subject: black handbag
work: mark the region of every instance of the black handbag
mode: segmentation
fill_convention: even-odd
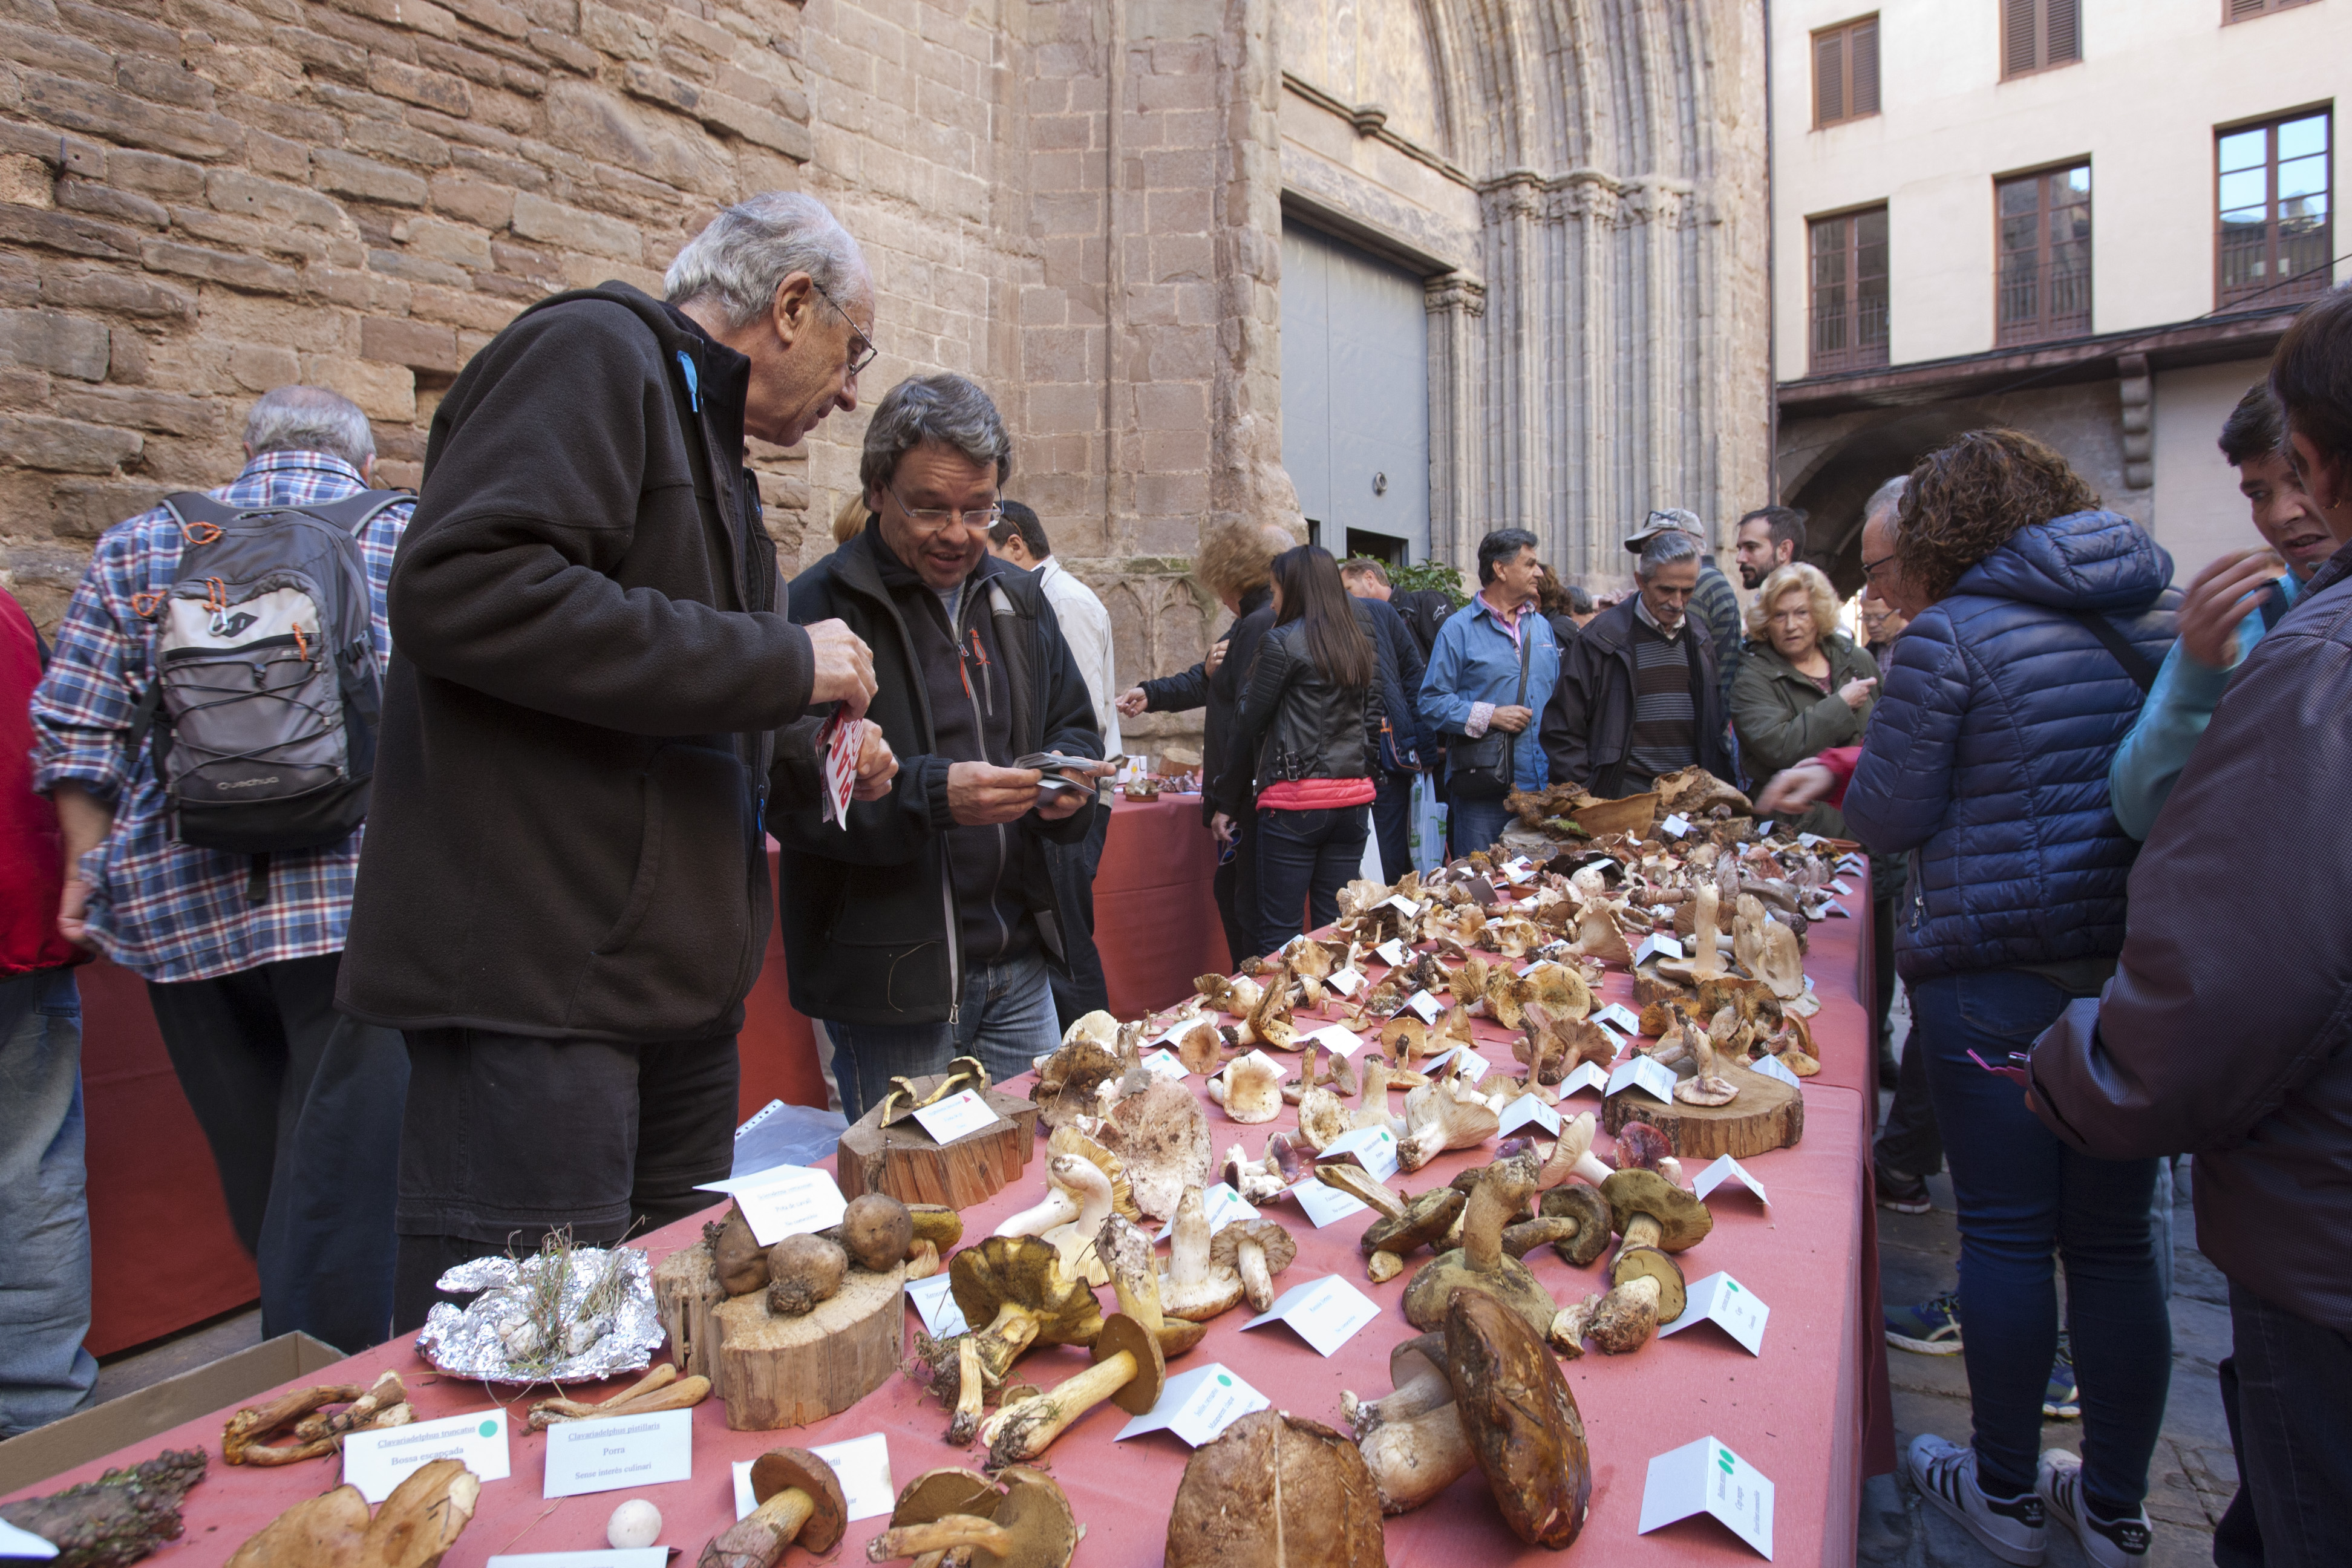
[[[1497,731],[1490,726],[1486,733],[1474,740],[1457,739],[1449,743],[1448,789],[1451,799],[1486,801],[1502,799],[1515,789],[1516,742],[1521,736]],[[1532,629],[1522,630],[1519,639],[1520,660],[1519,681],[1514,705],[1524,706],[1529,670]]]

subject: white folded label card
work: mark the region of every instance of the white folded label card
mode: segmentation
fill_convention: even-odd
[[[1382,907],[1394,907],[1409,918],[1416,916],[1421,912],[1422,905],[1402,895],[1393,895],[1385,900]]]
[[[1301,1037],[1297,1048],[1302,1050],[1308,1045],[1319,1045],[1350,1059],[1361,1048],[1364,1042],[1355,1032],[1341,1025],[1333,1024],[1323,1026]]]
[[[1644,938],[1635,952],[1636,966],[1663,952],[1676,959],[1685,957],[1683,945],[1679,939],[1670,935],[1654,933]]]
[[[1695,1194],[1703,1199],[1727,1180],[1736,1179],[1769,1206],[1769,1201],[1763,1185],[1758,1181],[1732,1156],[1726,1154],[1719,1157],[1696,1176],[1693,1187]]]
[[[886,1435],[877,1433],[808,1450],[832,1468],[843,1490],[848,1521],[889,1515],[895,1500]],[[730,1467],[737,1520],[748,1517],[758,1506],[750,1480],[753,1460],[734,1461]]]
[[[1559,1088],[1559,1097],[1564,1100],[1570,1094],[1585,1089],[1590,1089],[1605,1096],[1609,1089],[1609,1075],[1597,1064],[1586,1060],[1564,1079]]]
[[[1672,1104],[1675,1078],[1672,1069],[1648,1057],[1635,1056],[1617,1067],[1611,1076],[1605,1093],[1612,1096],[1631,1088],[1637,1088],[1661,1102]]]
[[[1213,1440],[1239,1417],[1268,1407],[1271,1401],[1223,1364],[1213,1363],[1168,1379],[1153,1409],[1131,1419],[1116,1436],[1114,1441],[1164,1428],[1195,1447]]]
[[[670,1549],[657,1546],[646,1548],[492,1555],[487,1561],[486,1568],[667,1568]]]
[[[1399,1164],[1395,1135],[1387,1126],[1357,1129],[1328,1143],[1318,1156],[1318,1163],[1348,1158],[1361,1166],[1375,1181],[1385,1182],[1398,1173]]]
[[[1779,1080],[1794,1089],[1801,1089],[1801,1080],[1774,1057],[1767,1056],[1748,1063],[1750,1069],[1758,1074]]]
[[[1507,1137],[1517,1129],[1531,1122],[1544,1129],[1549,1134],[1557,1137],[1560,1131],[1560,1118],[1555,1110],[1532,1094],[1523,1094],[1502,1110],[1496,1137]]]
[[[1827,885],[1829,889],[1843,896],[1853,896],[1853,889],[1841,879],[1831,880]]]
[[[1774,1484],[1711,1436],[1650,1459],[1637,1533],[1645,1533],[1701,1512],[1712,1515],[1768,1560],[1772,1558]]]
[[[839,1224],[847,1204],[830,1172],[806,1166],[779,1165],[750,1176],[698,1185],[698,1189],[731,1194],[761,1247],[770,1247],[792,1235],[814,1233]]]
[[[1369,1211],[1369,1205],[1353,1196],[1311,1177],[1294,1184],[1289,1190],[1302,1210],[1318,1229],[1355,1214]]]
[[[1679,814],[1670,814],[1659,826],[1662,832],[1677,837],[1687,837],[1692,831],[1692,825]]]
[[[37,1559],[52,1559],[59,1555],[59,1549],[53,1543],[4,1521],[0,1521],[0,1558],[26,1560]]]
[[[1758,823],[1755,828],[1755,833],[1759,838],[1769,837],[1775,825],[1769,818]]]
[[[509,1475],[507,1412],[493,1406],[480,1411],[411,1425],[346,1435],[343,1445],[343,1481],[356,1488],[370,1503],[381,1503],[416,1467],[439,1458],[457,1458],[481,1481],[506,1479]]]
[[[692,1469],[691,1411],[679,1409],[633,1416],[624,1415],[558,1423],[548,1428],[543,1497],[552,1499],[691,1479]]]
[[[1459,1057],[1460,1062],[1457,1071],[1465,1081],[1474,1084],[1482,1081],[1488,1070],[1490,1064],[1472,1047],[1456,1046],[1422,1063],[1419,1069],[1433,1079],[1448,1063]]]
[[[1718,1271],[1687,1286],[1685,1311],[1671,1324],[1659,1327],[1659,1338],[1667,1337],[1702,1321],[1714,1321],[1751,1354],[1759,1355],[1769,1308],[1725,1272]]]
[[[1405,1002],[1405,1007],[1413,1012],[1426,1024],[1434,1024],[1438,1018],[1441,1009],[1434,996],[1428,991],[1424,989],[1418,991]]]
[[[1182,1079],[1189,1076],[1189,1069],[1169,1050],[1162,1048],[1141,1058],[1141,1066],[1157,1076],[1172,1080]]]
[[[1213,1234],[1239,1219],[1259,1217],[1259,1211],[1242,1198],[1230,1184],[1220,1181],[1202,1191],[1204,1213]],[[1164,1240],[1172,1233],[1174,1221],[1171,1219],[1155,1238]]]
[[[1342,967],[1334,971],[1325,982],[1329,987],[1342,995],[1354,996],[1364,985],[1363,976],[1352,967]]]
[[[1397,939],[1390,939],[1377,945],[1373,952],[1384,963],[1392,968],[1403,965],[1409,960],[1407,951]]]
[[[1379,1306],[1343,1278],[1333,1275],[1292,1288],[1275,1300],[1268,1311],[1241,1325],[1244,1331],[1275,1321],[1286,1322],[1324,1357],[1332,1355],[1359,1331],[1379,1316]]]
[[[1850,911],[1841,904],[1832,902],[1827,907],[1828,916],[1832,918],[1851,918]]]
[[[945,1339],[966,1331],[969,1326],[951,1292],[950,1273],[944,1270],[925,1279],[908,1282],[905,1287],[907,1297],[916,1308],[927,1330],[934,1339]]]
[[[1801,832],[1798,836],[1798,842],[1801,847],[1810,847],[1825,841],[1822,837],[1809,832]]]
[[[1629,1036],[1640,1035],[1640,1016],[1621,1003],[1610,1005],[1593,1016],[1596,1022],[1615,1026]]]
[[[966,1089],[913,1111],[913,1117],[940,1144],[945,1144],[1001,1121],[1002,1118],[975,1090]]]

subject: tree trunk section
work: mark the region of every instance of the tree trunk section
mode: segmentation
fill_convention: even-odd
[[[682,1376],[702,1375],[716,1384],[715,1356],[718,1336],[713,1313],[727,1299],[719,1284],[712,1250],[707,1241],[697,1243],[671,1255],[654,1268],[652,1279],[656,1305]]]
[[[1629,1089],[1609,1098],[1603,1106],[1603,1124],[1613,1135],[1631,1121],[1647,1121],[1667,1135],[1689,1178],[1699,1173],[1691,1162],[1710,1162],[1725,1153],[1742,1160],[1800,1142],[1803,1130],[1803,1101],[1798,1090],[1778,1080],[1718,1058],[1718,1071],[1739,1090],[1735,1099],[1720,1107],[1695,1106],[1679,1100],[1662,1106],[1642,1092]]]
[[[725,1404],[727,1425],[734,1430],[764,1430],[809,1425],[846,1408],[887,1381],[897,1372],[904,1329],[904,1266],[878,1275],[853,1266],[837,1293],[805,1315],[792,1317],[771,1314],[764,1289],[722,1302],[711,1315],[716,1331],[713,1384]]]
[[[853,1199],[867,1192],[883,1192],[907,1204],[945,1205],[959,1211],[981,1204],[1020,1176],[1034,1153],[1038,1106],[991,1089],[982,1096],[1003,1120],[941,1146],[911,1117],[886,1128],[879,1125],[879,1106],[841,1136],[836,1159],[836,1182],[845,1197]],[[941,1079],[937,1076],[915,1079],[918,1088],[927,1094]]]

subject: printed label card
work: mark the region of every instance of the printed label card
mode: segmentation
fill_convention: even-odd
[[[1505,1108],[1500,1116],[1496,1137],[1507,1137],[1519,1128],[1531,1123],[1540,1127],[1550,1136],[1558,1137],[1562,1127],[1559,1113],[1533,1094],[1523,1094]],[[1590,1063],[1582,1065],[1589,1069]]]
[[[43,1560],[53,1559],[59,1555],[59,1549],[46,1539],[33,1534],[4,1521],[0,1521],[0,1558],[25,1560]]]
[[[1645,937],[1636,950],[1634,962],[1637,967],[1661,953],[1679,960],[1685,956],[1683,944],[1679,939],[1674,936],[1661,933],[1654,933]]]
[[[1303,1051],[1308,1044],[1319,1045],[1343,1057],[1351,1058],[1365,1044],[1360,1037],[1342,1025],[1334,1024],[1322,1026],[1301,1037],[1297,1048]]]
[[[1222,1363],[1213,1363],[1168,1379],[1153,1409],[1133,1418],[1114,1436],[1116,1441],[1158,1430],[1168,1430],[1194,1448],[1213,1440],[1239,1417],[1269,1407],[1269,1400]]]
[[[966,1089],[913,1111],[913,1117],[941,1146],[1000,1122],[1003,1119],[975,1090]]]
[[[1329,1142],[1318,1155],[1318,1163],[1348,1159],[1361,1166],[1376,1181],[1384,1183],[1397,1175],[1400,1167],[1395,1135],[1387,1126],[1357,1129]]]
[[[1801,1091],[1802,1081],[1775,1057],[1766,1056],[1747,1064],[1751,1071],[1777,1080]]]
[[[1402,895],[1393,895],[1384,901],[1381,907],[1394,907],[1408,918],[1415,917],[1421,912],[1423,905]]]
[[[1641,1030],[1639,1016],[1621,1003],[1612,1003],[1593,1016],[1594,1021],[1615,1027],[1629,1037],[1640,1036]]]
[[[847,1206],[832,1173],[810,1166],[779,1165],[746,1177],[700,1184],[695,1189],[719,1192],[732,1196],[761,1246],[769,1247],[791,1235],[815,1233],[839,1224]]]
[[[1286,1322],[1324,1357],[1330,1357],[1354,1334],[1379,1316],[1379,1307],[1346,1279],[1334,1274],[1291,1289],[1276,1299],[1267,1311],[1241,1325],[1244,1331],[1275,1321]]]
[[[935,1339],[945,1339],[967,1331],[969,1326],[960,1307],[953,1298],[949,1272],[943,1270],[926,1279],[908,1282],[905,1287],[907,1298],[915,1307],[929,1333]]]
[[[1326,985],[1341,995],[1352,997],[1361,991],[1365,984],[1363,976],[1352,967],[1343,966],[1334,971],[1325,981]]]
[[[1774,1483],[1711,1436],[1650,1459],[1637,1533],[1648,1532],[1702,1512],[1713,1516],[1769,1561],[1772,1558]]]
[[[1629,1089],[1638,1089],[1662,1103],[1672,1104],[1676,1076],[1672,1069],[1648,1057],[1635,1056],[1616,1068],[1610,1077],[1606,1091],[1607,1096],[1613,1096]]]
[[[1827,884],[1828,889],[1844,897],[1852,897],[1854,889],[1842,879],[1835,879]]]
[[[1418,1016],[1424,1024],[1434,1026],[1442,1010],[1435,997],[1428,991],[1424,989],[1418,991],[1405,1002],[1404,1007]]]
[[[1736,1180],[1749,1190],[1769,1207],[1769,1202],[1765,1187],[1733,1157],[1727,1154],[1719,1157],[1697,1175],[1693,1185],[1694,1194],[1703,1200],[1727,1180]]]
[[[1410,955],[1399,940],[1391,938],[1377,945],[1373,951],[1383,963],[1392,968],[1402,966],[1408,962]]]
[[[691,1411],[679,1409],[633,1416],[625,1415],[559,1423],[549,1427],[542,1497],[553,1499],[691,1479],[692,1471]]]
[[[1571,1093],[1589,1089],[1605,1097],[1609,1091],[1610,1075],[1595,1063],[1587,1060],[1567,1076],[1559,1087],[1559,1099],[1566,1100]]]
[[[510,1474],[507,1412],[493,1406],[480,1411],[399,1426],[349,1434],[344,1437],[342,1479],[372,1504],[383,1502],[416,1467],[439,1458],[457,1458],[482,1482],[507,1479]]]
[[[1203,1210],[1213,1234],[1239,1219],[1259,1217],[1260,1211],[1244,1200],[1229,1184],[1221,1181],[1202,1190]],[[1171,1218],[1155,1238],[1165,1241],[1172,1232],[1174,1221]]]
[[[1659,826],[1662,832],[1675,837],[1684,837],[1692,834],[1692,825],[1681,814],[1670,814]]]
[[[1140,1065],[1154,1075],[1172,1081],[1190,1077],[1189,1071],[1171,1051],[1162,1048],[1142,1057]]]
[[[1369,1212],[1370,1206],[1360,1199],[1311,1177],[1295,1184],[1289,1190],[1301,1209],[1318,1229],[1355,1214]]]
[[[1657,1337],[1666,1338],[1701,1321],[1715,1321],[1752,1355],[1759,1355],[1769,1308],[1725,1272],[1717,1272],[1688,1285],[1685,1311],[1671,1324],[1660,1326]]]

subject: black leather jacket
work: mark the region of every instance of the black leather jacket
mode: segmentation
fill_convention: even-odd
[[[1273,627],[1260,641],[1252,668],[1239,693],[1226,751],[1226,781],[1220,792],[1222,799],[1249,803],[1266,786],[1279,782],[1318,778],[1354,779],[1371,776],[1370,759],[1382,713],[1378,679],[1366,688],[1342,689],[1326,679],[1305,646],[1305,622],[1297,620]]]

